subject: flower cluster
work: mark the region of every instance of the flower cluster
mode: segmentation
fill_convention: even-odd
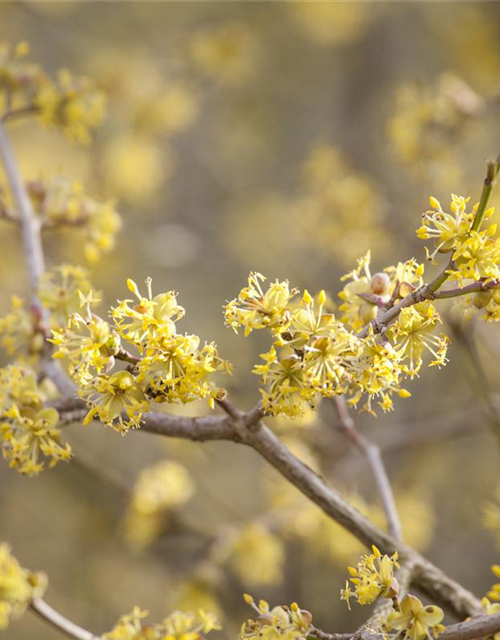
[[[206,30],[195,35],[191,42],[191,56],[196,67],[202,72],[223,85],[234,85],[242,83],[254,73],[255,59],[258,53],[258,46],[252,33],[244,24],[235,22],[224,25],[217,29]]]
[[[309,611],[302,609],[294,602],[289,606],[284,605],[271,608],[266,601],[260,600],[257,604],[251,596],[246,594],[243,599],[259,614],[253,619],[249,619],[242,626],[238,640],[276,640],[280,638],[287,640],[304,640],[308,637],[312,624],[312,616]]]
[[[445,211],[437,198],[431,197],[430,202],[432,209],[423,214],[423,225],[416,231],[420,239],[433,239],[435,247],[433,252],[427,251],[429,260],[433,261],[438,252],[450,254],[450,264],[447,274],[448,280],[456,280],[461,287],[478,282],[482,284],[483,289],[461,297],[456,306],[465,317],[469,317],[481,310],[486,321],[500,321],[500,295],[495,285],[500,276],[500,238],[497,234],[497,224],[490,224],[481,231],[480,224],[476,224],[476,218],[479,214],[479,203],[475,204],[469,212],[467,206],[470,199],[452,194],[449,213]],[[491,218],[494,213],[494,207],[489,207],[482,212],[480,223]]]
[[[473,230],[473,225],[478,209],[477,203],[469,213],[466,208],[470,198],[466,198],[452,194],[452,200],[450,204],[450,213],[445,212],[437,199],[431,197],[430,202],[433,209],[423,214],[423,224],[417,231],[418,237],[424,239],[434,238],[435,242],[435,250],[427,256],[432,260],[438,252],[445,253],[452,252],[451,256],[453,264],[449,271],[449,278],[458,280],[461,285],[468,279],[475,281],[482,280],[495,279],[500,276],[500,242],[498,238],[494,238],[496,231],[496,225],[492,224],[487,229],[480,231]],[[491,207],[485,211],[483,219],[486,220],[492,216],[495,208]]]
[[[498,602],[500,601],[500,583],[496,583],[492,585],[491,590],[487,593],[487,597],[491,600]],[[498,578],[500,578],[500,565],[492,565],[491,569],[494,575]]]
[[[43,402],[48,398],[48,393],[38,385],[35,373],[27,368],[14,364],[0,370],[0,436],[3,455],[9,462],[10,466],[23,474],[34,476],[43,470],[46,458],[51,467],[61,460],[68,460],[72,454],[69,444],[63,444],[60,430],[58,429],[59,415],[55,408],[44,408]]]
[[[45,591],[46,583],[46,578],[44,574],[32,572],[22,567],[14,556],[12,556],[10,547],[5,543],[0,543],[0,630],[6,629],[10,619],[14,619],[22,615],[31,600],[36,597],[41,597]]]
[[[500,614],[500,583],[494,583],[487,594],[481,601],[482,606],[487,615]],[[500,565],[493,565],[491,568],[494,575],[498,578],[500,578]],[[497,633],[493,636],[493,640],[500,640],[500,633]]]
[[[35,113],[44,124],[57,128],[75,141],[85,143],[90,140],[90,131],[97,127],[104,116],[105,106],[104,94],[97,90],[89,79],[73,76],[66,70],[61,70],[56,80],[51,79],[39,66],[25,60],[30,48],[26,43],[21,43],[13,48],[3,44],[0,50],[0,106],[3,113],[8,116],[29,112]]]
[[[167,460],[158,462],[142,471],[134,488],[132,498],[125,519],[125,534],[129,542],[135,546],[141,548],[149,545],[160,535],[168,520],[169,514],[175,509],[187,502],[194,495],[194,486],[192,478],[184,466],[174,461]]]
[[[81,311],[71,315],[66,327],[53,333],[52,342],[58,347],[54,357],[69,359],[70,373],[78,385],[80,394],[90,406],[85,424],[95,418],[122,431],[139,426],[143,413],[149,410],[151,402],[186,403],[202,398],[208,398],[210,404],[224,392],[213,385],[211,377],[215,372],[230,372],[230,365],[219,358],[215,344],[210,343],[200,347],[200,339],[195,335],[177,333],[176,323],[184,314],[184,309],[178,305],[173,291],[152,296],[151,279],[147,279],[148,295],[143,297],[132,280],[126,282],[139,301],[135,305],[131,299],[122,301],[111,311],[112,325],[93,314],[90,307],[93,298],[81,294]],[[119,361],[128,362],[130,366],[125,370],[116,368]],[[135,348],[140,356],[132,356],[124,346]]]
[[[346,601],[350,609],[350,598],[354,597],[357,602],[361,605],[365,605],[373,603],[378,597],[391,598],[396,597],[399,589],[397,581],[394,574],[394,569],[400,567],[397,562],[398,556],[397,552],[393,556],[383,555],[374,545],[372,548],[373,553],[362,556],[360,561],[356,567],[347,567],[351,576],[350,581],[353,587],[346,580],[346,588],[341,590],[341,599]]]
[[[500,549],[500,485],[495,492],[495,502],[489,501],[483,507],[483,523],[485,527],[495,535],[497,547]]]
[[[37,354],[42,350],[43,343],[36,331],[35,324],[35,319],[32,314],[26,309],[22,299],[15,295],[11,298],[11,309],[6,315],[0,318],[0,344],[7,354],[12,356],[19,357],[26,354]]]
[[[81,182],[57,175],[47,179],[39,179],[27,183],[27,189],[31,199],[35,213],[39,216],[42,224],[51,227],[77,227],[83,231],[85,255],[89,261],[96,261],[103,252],[107,252],[113,248],[116,236],[121,227],[121,219],[115,208],[115,203],[111,201],[100,202],[86,194]]]
[[[384,629],[389,632],[395,631],[397,636],[405,640],[431,640],[437,637],[444,627],[441,623],[444,617],[444,613],[442,609],[434,605],[429,605],[425,606],[418,598],[412,595],[406,595],[388,616],[384,624]]]
[[[358,259],[356,268],[343,276],[340,281],[348,281],[339,294],[342,303],[338,309],[343,312],[341,319],[351,329],[356,331],[362,329],[367,323],[376,318],[378,310],[396,301],[423,284],[424,265],[419,263],[413,258],[407,261],[387,268],[383,271],[372,274],[370,266],[371,260],[371,254],[369,250],[365,255]]]
[[[278,536],[273,534],[265,527],[258,523],[252,523],[241,528],[235,537],[230,552],[229,560],[230,564],[242,582],[250,587],[258,585],[276,585],[282,581],[285,557],[283,544]]]
[[[351,279],[339,296],[342,300],[340,321],[331,311],[332,304],[323,290],[314,298],[305,290],[298,304],[294,299],[299,291],[290,288],[287,281],[272,283],[265,292],[260,284],[265,278],[256,272],[250,274],[248,287],[244,288],[236,299],[225,306],[226,324],[235,330],[242,325],[247,336],[254,329],[268,329],[273,337],[273,346],[262,357],[264,364],[257,365],[254,370],[266,387],[262,392],[265,411],[273,415],[283,414],[293,417],[303,414],[307,406],[314,408],[319,398],[345,394],[349,399],[349,404],[355,406],[366,397],[361,408],[373,413],[372,400],[375,396],[383,410],[391,410],[393,393],[405,398],[410,395],[401,385],[404,378],[414,376],[422,366],[424,349],[433,355],[432,365],[445,365],[448,338],[434,335],[441,320],[434,306],[427,302],[405,309],[382,338],[370,330],[362,339],[355,333],[376,317],[379,309],[385,310],[422,284],[423,266],[412,260],[371,275],[368,254],[358,262],[358,268],[345,277]]]
[[[294,224],[307,241],[309,247],[319,250],[348,264],[362,251],[366,251],[370,246],[384,252],[391,240],[390,230],[384,223],[384,200],[376,184],[367,176],[352,166],[342,152],[329,144],[320,144],[313,147],[301,165],[300,188],[291,201],[287,204],[287,219],[291,216]],[[337,242],[340,235],[343,242]]]
[[[424,158],[426,164],[432,163],[432,167],[439,167],[439,163],[447,169],[454,164],[450,144],[463,134],[467,128],[467,124],[477,118],[485,109],[485,102],[463,79],[451,73],[444,73],[436,78],[434,85],[428,86],[416,83],[409,83],[400,87],[395,98],[394,111],[388,125],[388,131],[395,152],[399,159],[416,171],[422,169]]]
[[[444,617],[442,609],[434,605],[425,605],[413,595],[407,594],[400,601],[399,594],[399,584],[394,572],[399,566],[397,562],[397,553],[392,556],[382,555],[377,548],[372,546],[373,554],[362,556],[361,560],[356,567],[347,567],[351,575],[350,581],[354,587],[346,581],[346,588],[341,590],[341,599],[346,601],[349,607],[350,598],[354,597],[360,605],[372,604],[380,597],[392,600],[392,608],[380,618],[380,623],[383,631],[387,634],[394,632],[393,637],[409,640],[420,640],[436,638],[444,628],[441,623]]]
[[[48,313],[51,329],[60,329],[66,325],[70,316],[79,309],[80,301],[80,292],[90,297],[94,306],[98,300],[92,297],[89,275],[85,269],[68,264],[62,264],[44,273],[40,279],[39,288],[39,298],[44,308]],[[11,310],[4,316],[0,318],[0,344],[8,354],[28,363],[34,362],[43,350],[44,340],[41,329],[38,325],[40,319],[35,312],[27,309],[25,302],[17,296],[13,296],[11,302]]]
[[[174,611],[160,623],[154,624],[143,624],[142,620],[149,615],[147,611],[141,611],[138,607],[134,607],[133,611],[129,614],[121,617],[111,631],[103,635],[104,640],[163,640],[167,638],[171,640],[204,640],[204,635],[213,630],[220,630],[221,626],[214,615],[200,610],[197,615],[180,611]]]

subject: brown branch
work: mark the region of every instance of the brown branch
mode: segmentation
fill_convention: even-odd
[[[252,429],[245,428],[245,413],[236,421],[228,415],[222,416],[211,415],[193,418],[155,413],[144,414],[140,431],[171,437],[176,437],[194,441],[227,440],[247,445],[252,448],[266,460],[285,478],[329,516],[349,531],[367,547],[374,544],[384,553],[399,552],[402,561],[409,562],[414,569],[413,582],[437,604],[441,604],[460,620],[481,610],[480,602],[468,591],[411,548],[380,529],[348,503],[337,491],[327,485],[323,479],[293,455],[272,431],[260,422]],[[59,402],[51,403],[64,415],[65,411],[81,407],[82,400],[67,398]],[[256,411],[252,410],[248,415],[254,415]]]
[[[466,621],[455,624],[448,627],[439,635],[440,640],[473,640],[490,636],[500,631],[500,613],[489,615],[483,615],[474,617]]]
[[[17,119],[24,116],[29,115],[36,114],[41,110],[37,105],[33,104],[34,105],[28,105],[24,107],[7,111],[1,116],[0,120],[4,122]]]
[[[481,615],[475,616],[465,621],[446,627],[438,636],[439,640],[478,640],[486,637],[491,636],[500,631],[500,613],[489,615]],[[348,634],[328,633],[320,630],[313,627],[309,636],[321,640],[350,640],[355,638],[357,634]],[[363,640],[380,640],[388,634],[375,633],[366,628],[357,636]]]
[[[381,498],[390,534],[396,539],[402,540],[402,529],[394,496],[391,486],[382,458],[380,449],[377,445],[370,442],[361,434],[359,433],[353,420],[349,413],[344,396],[337,396],[332,400],[336,409],[340,424],[346,435],[365,458],[370,468],[376,485]]]
[[[79,626],[69,620],[51,607],[42,598],[34,598],[30,604],[31,610],[35,613],[45,622],[49,624],[68,637],[74,640],[102,640],[102,638]]]

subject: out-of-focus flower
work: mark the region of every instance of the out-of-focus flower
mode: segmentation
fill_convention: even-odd
[[[167,460],[159,462],[145,469],[141,474],[134,488],[133,494],[124,522],[126,538],[135,546],[140,548],[150,545],[161,533],[171,512],[189,500],[193,496],[195,490],[192,478],[184,466],[176,462]]]
[[[41,279],[39,294],[40,300],[45,309],[50,311],[52,328],[60,328],[66,326],[70,316],[78,312],[81,304],[81,294],[88,296],[92,291],[88,270],[81,267],[68,264],[62,264],[44,273]],[[99,301],[98,294],[92,294],[92,301],[94,307]]]
[[[495,493],[495,501],[488,501],[483,507],[483,522],[486,529],[487,529],[495,535],[497,546],[500,550],[500,487],[498,487]]]
[[[191,55],[194,63],[200,71],[222,84],[231,86],[241,84],[248,80],[254,74],[256,59],[258,55],[258,45],[254,35],[248,27],[241,23],[230,23],[211,30],[201,31],[194,35],[190,43]]]
[[[43,596],[46,586],[47,580],[44,574],[32,572],[23,568],[12,554],[9,545],[0,542],[0,629],[7,629],[10,619],[15,619],[22,615],[33,598]]]
[[[46,460],[51,468],[61,460],[68,460],[71,456],[71,447],[67,444],[63,444],[60,430],[56,427],[60,416],[55,408],[44,408],[43,404],[47,397],[37,383],[36,374],[28,368],[14,364],[0,370],[0,436],[3,456],[9,461],[9,466],[26,475],[35,476],[43,470]]]
[[[106,185],[108,190],[134,203],[138,203],[151,196],[170,175],[173,171],[174,159],[165,148],[160,149],[154,141],[137,135],[125,133],[108,142],[102,160],[102,168]]]
[[[328,3],[304,3],[298,2],[287,6],[298,27],[306,37],[316,44],[325,46],[350,44],[363,36],[370,24],[378,8],[370,5],[366,6],[361,4],[355,5],[341,2]]]
[[[485,108],[485,102],[465,81],[450,72],[441,75],[431,84],[408,83],[401,86],[396,93],[394,111],[388,126],[389,135],[397,157],[417,172],[430,168],[440,171],[457,171],[456,160],[456,150],[457,140],[462,139],[472,123],[482,114]]]
[[[48,227],[73,227],[81,231],[84,235],[84,249],[87,259],[94,262],[100,257],[101,253],[107,252],[113,248],[116,236],[121,227],[121,219],[115,208],[115,203],[111,200],[101,202],[89,196],[84,192],[83,185],[78,181],[72,180],[62,176],[53,176],[52,178],[36,180],[27,183],[27,188],[36,214],[40,217],[42,224]]]
[[[121,617],[111,631],[102,636],[107,640],[166,640],[203,640],[204,635],[213,630],[217,630],[221,628],[215,616],[200,610],[197,616],[193,614],[180,611],[174,611],[160,623],[154,624],[143,624],[142,620],[149,615],[147,611],[141,611],[138,607],[134,607],[133,611],[129,614]]]
[[[43,346],[43,338],[36,333],[35,326],[35,319],[32,313],[26,310],[23,300],[14,295],[11,301],[11,310],[4,316],[0,318],[0,343],[7,353],[17,357],[21,357],[23,353],[32,353],[36,354],[40,352]]]
[[[275,585],[281,582],[283,577],[284,551],[283,545],[278,536],[272,533],[268,529],[257,523],[253,523],[242,528],[238,533],[233,543],[229,561],[242,583],[249,586],[262,585]]]
[[[68,70],[61,70],[55,83],[45,82],[36,95],[35,104],[40,118],[43,123],[60,129],[70,138],[77,142],[86,143],[90,142],[90,132],[99,125],[105,114],[106,99],[103,93],[95,88],[94,84],[89,78],[72,76]]]

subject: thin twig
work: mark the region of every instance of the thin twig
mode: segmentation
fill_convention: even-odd
[[[487,171],[480,200],[472,227],[472,231],[479,231],[494,187],[496,183],[496,179],[500,168],[500,157],[499,155],[496,161],[488,161],[487,166]]]
[[[66,618],[40,598],[34,598],[30,605],[31,610],[46,622],[60,631],[61,633],[74,640],[102,640],[102,638],[79,626]]]
[[[3,164],[20,221],[25,252],[28,268],[32,302],[42,321],[46,316],[46,312],[43,308],[38,298],[39,281],[45,269],[43,251],[40,233],[40,224],[34,213],[31,202],[22,179],[11,144],[5,129],[4,124],[0,121],[0,157]]]
[[[340,424],[346,434],[366,459],[371,471],[381,498],[387,521],[389,532],[394,538],[398,540],[402,539],[402,529],[394,496],[392,489],[382,458],[380,448],[375,444],[370,442],[358,431],[354,422],[348,410],[344,396],[336,396],[333,400],[336,409]]]

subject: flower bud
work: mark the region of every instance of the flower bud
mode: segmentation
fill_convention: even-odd
[[[371,279],[370,286],[372,292],[377,295],[385,295],[389,292],[390,284],[390,278],[386,273],[382,272],[378,272],[373,275]]]
[[[312,623],[313,618],[312,614],[308,610],[302,609],[301,608],[300,612],[303,619],[306,624],[310,626]]]
[[[472,299],[472,303],[477,309],[481,309],[487,306],[493,295],[493,293],[490,289],[485,291],[480,291],[473,294]]]

